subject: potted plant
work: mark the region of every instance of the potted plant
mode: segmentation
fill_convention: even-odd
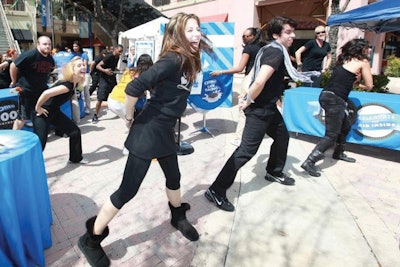
[[[384,72],[384,74],[388,77],[389,81],[387,85],[389,92],[394,93],[400,94],[400,58],[398,57],[393,56],[389,56],[387,60],[387,66]]]

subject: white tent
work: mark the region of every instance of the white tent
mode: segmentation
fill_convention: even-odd
[[[161,49],[162,41],[163,36],[161,32],[161,25],[168,23],[170,20],[164,17],[160,17],[158,18],[128,30],[124,32],[119,32],[119,38],[118,42],[124,46],[128,51],[129,47],[135,44],[136,52],[137,57],[144,53],[149,53],[152,57],[154,62],[156,60]]]

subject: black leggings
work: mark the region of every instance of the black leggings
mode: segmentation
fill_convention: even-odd
[[[32,117],[34,132],[38,135],[41,142],[42,147],[43,151],[46,145],[49,127],[51,124],[55,126],[56,129],[69,136],[69,152],[70,150],[69,159],[72,162],[80,162],[82,159],[82,149],[81,132],[78,126],[74,122],[58,109],[56,110],[51,110],[47,118],[43,115],[37,116],[33,113]]]
[[[145,176],[150,166],[152,159],[143,159],[136,156],[130,153],[127,160],[124,172],[122,181],[119,188],[109,197],[112,203],[117,209],[121,209],[124,205],[136,195]],[[181,175],[180,173],[176,154],[157,159],[161,167],[166,179],[166,187],[171,190],[178,190],[180,187],[180,179]]]

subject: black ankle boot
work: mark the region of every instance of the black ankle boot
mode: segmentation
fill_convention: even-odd
[[[317,167],[315,165],[316,162],[324,158],[325,157],[323,153],[316,149],[314,149],[303,164],[301,166],[304,170],[308,172],[311,176],[317,177],[321,176],[320,169]]]
[[[94,227],[94,223],[97,217],[93,217],[86,221],[86,227],[87,231],[84,235],[80,237],[78,242],[78,246],[88,261],[91,266],[96,267],[106,267],[110,266],[110,261],[102,248],[100,244],[109,234],[109,229],[107,226],[101,235],[97,235],[93,234]]]
[[[321,172],[320,174],[319,170],[320,169],[315,166],[315,163],[308,159],[306,159],[306,161],[301,165],[301,169],[302,168],[312,176],[317,177],[321,176]]]
[[[351,163],[355,163],[356,161],[356,159],[349,157],[345,154],[344,153],[345,148],[343,144],[336,144],[333,154],[332,153],[332,158],[338,160],[342,160]]]
[[[188,239],[192,241],[196,241],[199,239],[199,235],[197,231],[190,222],[186,219],[186,214],[185,216],[186,211],[190,209],[190,205],[187,203],[181,203],[181,206],[176,208],[172,206],[170,202],[168,202],[171,212],[172,216],[171,220],[171,224],[178,230]]]

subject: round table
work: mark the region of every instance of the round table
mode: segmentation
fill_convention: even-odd
[[[9,130],[0,130],[0,236],[0,246],[2,253],[0,253],[0,262],[10,262],[12,266],[45,266],[44,249],[48,248],[52,245],[50,228],[52,221],[52,217],[49,193],[43,155],[39,139],[36,134],[22,130],[17,131]]]

